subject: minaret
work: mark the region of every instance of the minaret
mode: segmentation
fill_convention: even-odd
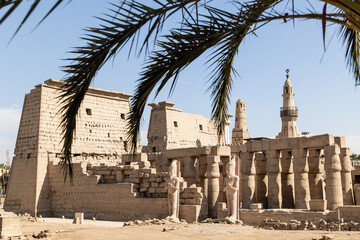
[[[246,142],[247,141],[245,140],[250,138],[249,133],[247,127],[246,121],[245,106],[245,102],[241,99],[239,99],[236,104],[235,123],[234,130],[233,128],[232,135],[232,144],[241,144]]]
[[[301,134],[298,130],[296,125],[296,121],[298,116],[298,110],[294,103],[294,96],[293,87],[289,79],[289,69],[286,70],[287,75],[286,76],[287,78],[283,87],[283,106],[281,109],[280,114],[282,122],[282,129],[278,136],[275,138],[292,138],[299,137],[302,135]]]

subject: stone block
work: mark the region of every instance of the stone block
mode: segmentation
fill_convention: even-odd
[[[158,187],[159,184],[156,182],[151,182],[151,187]]]
[[[167,193],[159,193],[159,197],[162,198],[167,198],[168,197]]]
[[[140,187],[143,188],[147,188],[151,186],[150,182],[144,182],[146,183],[142,182],[144,183],[140,183]]]
[[[168,176],[168,172],[158,172],[158,176],[161,177],[167,177]]]
[[[106,180],[114,180],[115,178],[115,176],[111,175],[105,175],[104,178]]]
[[[200,211],[200,207],[202,206],[196,205],[180,205],[179,212],[179,217],[180,219],[184,219],[189,223],[197,222],[199,219]]]
[[[72,223],[77,224],[83,224],[84,220],[84,213],[77,213],[79,212],[75,213],[74,222]]]
[[[228,211],[226,207],[226,203],[224,202],[218,202],[217,207],[217,218],[219,219],[223,219],[227,217],[228,213]]]
[[[139,168],[142,169],[149,169],[151,165],[152,164],[148,161],[140,161],[139,164]]]
[[[150,183],[149,178],[142,178],[142,182],[145,183],[149,183],[149,181]]]
[[[194,198],[194,197],[193,193],[189,192],[184,192],[180,194],[180,198],[187,199],[189,199]]]
[[[0,216],[0,235],[1,239],[6,239],[10,237],[20,236],[22,235],[20,222],[20,218],[16,216]]]
[[[310,201],[309,199],[310,210],[319,211],[325,211],[327,208],[327,200],[319,199],[311,199]]]
[[[264,208],[263,207],[262,203],[251,203],[250,205],[250,209],[256,210]]]
[[[194,192],[193,195],[194,198],[203,198],[203,194],[198,192]]]
[[[360,184],[355,184],[354,187],[354,192],[355,194],[354,193],[355,197],[356,205],[360,205]]]

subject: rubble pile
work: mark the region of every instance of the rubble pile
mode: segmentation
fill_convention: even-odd
[[[308,221],[304,219],[300,220],[291,220],[288,222],[282,222],[279,220],[267,219],[263,219],[259,227],[266,229],[273,230],[307,230],[305,229],[312,230],[326,230],[335,231],[339,230],[339,221],[328,222],[323,219],[318,220],[314,221]],[[343,231],[360,231],[360,224],[351,220],[350,222],[340,222],[340,229]]]
[[[48,231],[50,230],[44,230],[37,234],[32,234],[32,236],[33,238],[38,239],[47,238],[51,236],[50,232]]]
[[[124,226],[130,226],[139,225],[137,226],[146,225],[163,225],[173,223],[187,224],[187,222],[183,219],[179,222],[174,222],[170,220],[172,219],[162,219],[152,218],[154,219],[149,219],[142,221],[143,220],[128,221],[124,223]]]
[[[216,219],[208,218],[200,222],[203,223],[213,223],[228,224],[242,224],[244,223],[240,220],[236,220],[236,222],[235,223],[230,221],[226,218],[220,219]]]
[[[23,220],[33,222],[42,222],[42,221],[41,217],[34,217],[27,213],[22,214],[24,215],[19,214],[19,216],[21,216]]]

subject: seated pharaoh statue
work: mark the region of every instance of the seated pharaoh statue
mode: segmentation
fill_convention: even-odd
[[[237,219],[237,205],[239,182],[239,177],[235,175],[236,161],[235,162],[236,156],[232,156],[230,161],[226,165],[226,173],[227,175],[224,180],[224,187],[223,191],[226,192],[228,215],[226,218],[229,222],[235,223]]]

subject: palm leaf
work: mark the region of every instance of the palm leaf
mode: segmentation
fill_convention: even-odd
[[[5,13],[0,20],[0,24],[1,24],[11,16],[18,7],[24,2],[28,3],[30,1],[20,0],[2,0],[4,1],[0,1],[0,10],[7,8],[9,9]],[[11,39],[13,39],[15,36],[23,26],[28,20],[32,14],[37,8],[40,2],[44,2],[46,1],[37,0],[33,0],[33,3],[30,5],[29,9],[14,33]],[[65,0],[57,0],[57,1],[50,9],[42,19],[37,25],[38,27],[59,5]]]
[[[242,4],[238,13],[232,14],[210,6],[206,7],[209,12],[209,16],[204,16],[206,19],[198,22],[186,22],[183,28],[178,31],[172,31],[171,35],[167,36],[165,41],[159,43],[160,50],[154,52],[144,71],[141,75],[135,94],[132,100],[132,109],[128,119],[128,123],[129,131],[128,138],[132,145],[132,149],[136,149],[141,119],[147,100],[151,92],[157,87],[155,91],[156,95],[161,91],[168,81],[172,79],[170,92],[173,90],[179,73],[201,55],[216,46],[219,46],[209,61],[211,65],[216,66],[213,72],[211,88],[212,88],[213,106],[212,116],[216,123],[219,140],[223,135],[226,122],[228,118],[227,109],[231,87],[233,67],[232,65],[239,46],[244,38],[248,33],[253,23],[270,7],[280,1],[253,1],[247,4]],[[218,58],[213,56],[221,56]]]
[[[340,29],[339,34],[340,36],[343,40],[343,46],[344,44],[346,49],[345,53],[345,57],[347,65],[350,70],[353,74],[355,79],[355,84],[359,84],[360,82],[360,78],[359,59],[360,55],[359,53],[360,41],[360,37],[358,32],[350,28],[347,28],[343,26]]]
[[[113,15],[106,14],[104,18],[99,18],[103,24],[96,28],[88,28],[86,36],[83,39],[87,41],[87,46],[77,48],[72,52],[77,57],[67,59],[72,63],[64,67],[64,70],[68,75],[65,81],[66,83],[63,88],[63,94],[61,95],[63,106],[62,111],[62,120],[61,124],[62,128],[64,145],[62,151],[63,157],[61,161],[66,178],[66,173],[72,173],[71,160],[71,151],[72,139],[76,126],[76,117],[82,101],[91,82],[94,78],[98,70],[111,58],[116,56],[125,44],[137,42],[137,37],[144,27],[149,26],[149,30],[142,42],[140,52],[147,48],[150,39],[156,40],[157,36],[161,32],[164,22],[175,13],[185,8],[192,7],[200,0],[191,0],[177,1],[167,0],[162,2],[156,1],[159,7],[150,7],[139,2],[131,0],[132,1],[123,1],[121,5],[116,5],[112,4],[110,11]]]

